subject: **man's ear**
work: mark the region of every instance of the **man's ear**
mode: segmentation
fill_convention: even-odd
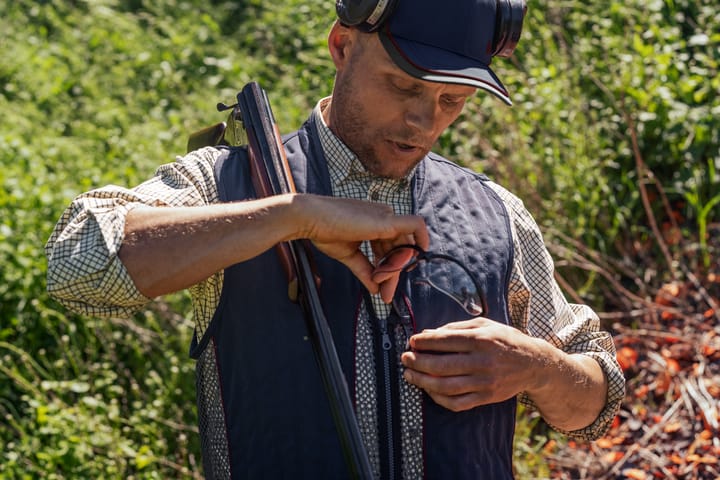
[[[331,57],[337,70],[341,70],[342,68],[347,62],[350,55],[350,50],[356,38],[356,32],[353,28],[344,26],[338,21],[336,21],[329,32],[328,39],[328,45]]]

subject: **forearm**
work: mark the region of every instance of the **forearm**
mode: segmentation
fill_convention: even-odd
[[[398,243],[418,243],[423,249],[428,247],[428,234],[423,220],[415,215],[396,216],[391,207],[377,203],[308,194],[291,194],[243,202],[211,205],[199,207],[155,208],[139,208],[130,212],[126,218],[125,238],[118,254],[140,291],[149,298],[188,287],[231,265],[253,258],[282,241],[301,239],[310,239],[319,250],[346,265],[371,292],[376,293],[381,285],[372,279],[373,267],[359,249],[361,242],[367,240],[373,242],[380,253]]]
[[[534,339],[543,355],[537,357],[538,363],[534,365],[533,377],[537,381],[526,392],[529,398],[533,402],[547,422],[557,428],[567,431],[579,430],[593,423],[606,405],[608,386],[604,373],[599,363],[592,358],[582,354],[568,354],[558,349],[541,339]]]
[[[125,236],[118,255],[141,293],[150,298],[186,288],[203,280],[226,267],[255,257],[278,243],[297,236],[300,229],[296,220],[298,216],[292,214],[292,195],[287,195],[243,202],[210,205],[195,207],[149,207],[135,208],[128,213],[125,224]]]

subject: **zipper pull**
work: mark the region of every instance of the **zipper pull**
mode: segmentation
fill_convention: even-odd
[[[398,313],[399,322],[397,322],[397,330],[399,336],[401,330],[404,335],[405,343],[405,350],[410,350],[409,341],[414,332],[411,319],[409,315],[405,315]]]
[[[388,333],[387,332],[383,332],[382,337],[382,346],[383,350],[387,351],[391,349],[392,345],[390,337]]]
[[[382,336],[382,346],[383,350],[387,351],[391,349],[392,343],[389,335],[387,331],[387,318],[382,318],[384,319],[380,319],[380,328]]]

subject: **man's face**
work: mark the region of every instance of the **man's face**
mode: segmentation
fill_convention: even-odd
[[[386,177],[401,178],[426,155],[441,134],[460,114],[467,98],[477,90],[472,87],[423,81],[410,76],[394,64],[376,35],[365,34],[353,29],[345,32],[351,40],[341,61],[336,60],[337,74],[330,109],[326,118],[330,127],[357,156],[367,169],[374,174]]]

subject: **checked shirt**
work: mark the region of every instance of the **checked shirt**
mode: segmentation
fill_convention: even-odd
[[[134,188],[107,186],[82,194],[75,199],[61,217],[45,247],[49,261],[47,290],[68,308],[87,315],[109,317],[129,317],[141,310],[151,301],[139,292],[117,255],[124,237],[125,217],[128,211],[139,206],[201,206],[220,202],[213,172],[213,165],[219,153],[217,149],[204,148],[159,167],[154,177]],[[554,267],[536,223],[519,199],[497,184],[490,183],[507,208],[511,221],[514,255],[508,298],[512,326],[529,335],[542,338],[567,353],[580,353],[594,358],[602,367],[609,385],[605,408],[594,422],[584,429],[566,433],[582,439],[595,439],[606,431],[618,410],[624,395],[624,377],[616,361],[613,340],[609,334],[600,330],[598,316],[588,306],[568,303],[554,279]],[[314,109],[311,119],[317,127],[328,166],[334,195],[390,204],[398,214],[411,214],[411,172],[407,178],[397,180],[373,177],[353,154],[325,125],[321,112],[330,99],[322,99]],[[379,472],[379,452],[375,406],[376,398],[371,330],[367,310],[361,309],[356,338],[357,356],[355,386],[358,421],[375,470]],[[422,446],[416,436],[404,434],[419,427],[421,398],[418,390],[399,376],[401,397],[403,478],[422,477]],[[211,320],[220,298],[224,273],[220,271],[189,289],[192,298],[196,332],[199,339]],[[375,296],[372,303],[378,316],[387,316],[390,308]],[[528,396],[520,395],[522,403],[533,405]],[[372,252],[365,244],[362,249],[371,258]]]

